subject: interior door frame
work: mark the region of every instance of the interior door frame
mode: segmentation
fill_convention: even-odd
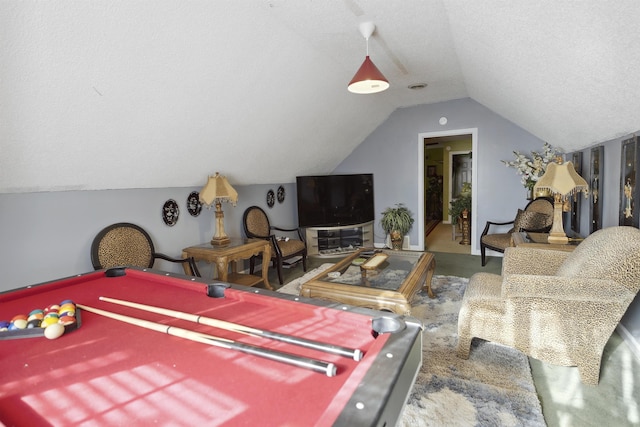
[[[446,136],[471,135],[472,143],[472,192],[471,239],[471,255],[480,255],[478,244],[477,209],[477,190],[478,184],[477,175],[478,171],[477,162],[479,157],[478,148],[478,128],[470,128],[468,129],[457,129],[445,131],[433,132],[424,132],[418,134],[418,208],[417,216],[418,234],[418,245],[423,251],[425,247],[425,207],[424,209],[425,197],[424,179],[425,173],[424,154],[424,139],[441,137]]]

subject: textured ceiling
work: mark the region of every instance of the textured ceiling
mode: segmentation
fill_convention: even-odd
[[[293,182],[297,174],[328,173],[397,108],[470,97],[544,140],[570,151],[640,130],[640,29],[640,4],[634,1],[574,1],[326,0],[130,1],[2,0],[0,8],[0,192],[198,186],[218,170],[237,184]],[[363,60],[366,46],[357,25],[368,19],[378,27],[369,44],[370,57],[391,82],[391,89],[376,95],[353,95],[345,87]],[[427,89],[413,91],[406,87],[414,83],[428,83]]]

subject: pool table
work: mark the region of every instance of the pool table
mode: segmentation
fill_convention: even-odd
[[[80,309],[78,327],[56,339],[34,336],[18,339],[3,339],[0,343],[0,424],[21,426],[56,425],[150,425],[192,426],[196,425],[281,426],[341,425],[346,426],[393,426],[399,418],[422,361],[422,324],[413,318],[236,285],[147,269],[119,268],[91,272],[10,291],[0,294],[0,320],[69,299],[79,304],[176,328],[182,328],[276,353],[287,353],[299,358],[324,361],[335,367],[335,376],[234,349],[220,348],[137,326]],[[136,302],[245,325],[258,329],[363,351],[361,360],[271,339],[208,326],[99,300],[101,296]]]

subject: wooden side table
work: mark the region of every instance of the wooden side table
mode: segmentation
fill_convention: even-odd
[[[512,235],[512,241],[514,246],[523,246],[549,250],[557,250],[561,251],[572,252],[583,239],[576,239],[565,245],[557,244],[549,244],[547,241],[548,233],[518,232],[514,232]]]
[[[262,282],[268,290],[273,290],[268,280],[268,271],[271,254],[271,249],[270,242],[266,240],[252,239],[248,240],[238,239],[231,239],[231,244],[220,246],[214,246],[209,243],[188,247],[183,249],[182,254],[182,258],[192,257],[197,261],[203,261],[215,263],[217,272],[217,279],[224,282],[228,282],[248,286],[253,286]],[[262,277],[249,274],[238,273],[237,268],[237,261],[246,259],[262,254]],[[184,267],[186,275],[191,275],[191,269],[185,262]],[[229,272],[229,264],[231,264],[231,272]]]

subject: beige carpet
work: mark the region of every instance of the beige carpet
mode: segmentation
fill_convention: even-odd
[[[471,254],[471,245],[460,245],[461,236],[457,236],[454,240],[452,231],[453,227],[452,224],[445,224],[441,222],[426,236],[425,242],[427,251],[432,252],[439,252],[463,254]]]
[[[457,340],[457,318],[461,299],[469,279],[450,276],[434,276],[432,283],[437,299],[431,299],[421,292],[412,301],[412,315],[422,321],[425,327],[423,335],[423,364],[413,389],[399,425],[405,427],[442,426],[545,426],[544,420],[531,375],[528,358],[518,351],[502,346],[481,341],[474,341],[471,357],[467,360],[457,358],[455,351]],[[278,292],[298,295],[300,285],[333,264],[324,265],[283,286]]]

